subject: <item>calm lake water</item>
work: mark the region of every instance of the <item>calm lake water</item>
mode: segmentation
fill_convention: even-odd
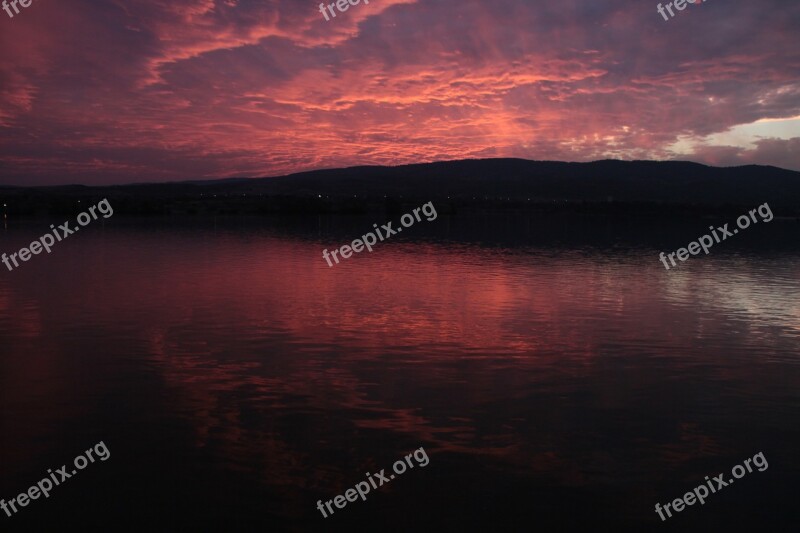
[[[340,247],[393,216],[313,217],[302,219],[208,219],[96,222],[10,273],[0,264],[0,495],[6,502],[102,440],[112,457],[92,464],[10,518],[0,511],[2,530],[150,531],[796,531],[800,515],[796,502],[800,440],[800,223],[777,221],[757,225],[667,273],[656,257],[697,239],[711,223],[731,220],[639,222],[511,216],[440,216],[329,269],[321,250]],[[328,501],[422,446],[430,459],[325,519],[316,508],[317,500]],[[730,479],[731,468],[761,451],[770,464],[662,522],[654,510],[722,472]],[[0,252],[13,253],[45,232],[53,221],[29,222],[0,228]]]

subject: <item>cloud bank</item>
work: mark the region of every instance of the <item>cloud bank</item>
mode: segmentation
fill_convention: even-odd
[[[502,157],[578,161],[601,159],[687,159],[716,165],[767,164],[800,170],[800,128],[780,120],[800,116],[800,5],[775,0],[708,2],[687,8],[666,24],[651,4],[616,0],[599,3],[582,0],[530,3],[513,0],[375,0],[325,22],[315,2],[263,0],[172,0],[104,1],[75,0],[67,3],[36,3],[15,18],[0,20],[0,183],[26,184],[83,183],[89,184],[273,175],[311,169],[366,164],[399,164],[474,157]],[[718,134],[759,121],[767,126],[733,143],[708,142]]]

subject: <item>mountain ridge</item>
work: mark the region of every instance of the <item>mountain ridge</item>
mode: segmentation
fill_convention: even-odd
[[[207,212],[209,204],[239,204],[233,212],[281,211],[280,202],[294,206],[299,212],[373,209],[388,202],[435,201],[457,205],[484,203],[497,207],[502,205],[597,204],[645,204],[710,207],[770,205],[800,210],[800,172],[770,166],[750,165],[734,167],[716,167],[688,161],[626,161],[609,159],[585,163],[529,160],[516,158],[486,158],[386,166],[370,165],[307,171],[283,176],[100,186],[0,187],[0,198],[26,199],[30,209],[39,204],[57,204],[80,198],[106,197],[113,202],[147,205],[145,211],[173,213],[196,210]]]

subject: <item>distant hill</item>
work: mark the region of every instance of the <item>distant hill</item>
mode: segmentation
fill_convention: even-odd
[[[75,186],[24,188],[0,188],[0,198],[14,200],[20,212],[58,211],[73,205],[76,198],[106,198],[125,212],[158,214],[219,212],[328,211],[360,211],[395,207],[412,202],[433,201],[453,208],[539,208],[556,205],[573,209],[577,206],[614,206],[618,209],[634,206],[688,207],[714,209],[736,206],[752,207],[768,201],[772,207],[781,207],[800,213],[800,173],[768,166],[713,167],[689,162],[668,162],[607,160],[585,163],[534,161],[519,159],[480,159],[408,165],[391,167],[369,166],[313,171],[278,177],[96,187]]]

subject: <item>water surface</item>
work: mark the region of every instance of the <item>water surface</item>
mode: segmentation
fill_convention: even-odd
[[[704,224],[674,226],[580,219],[441,216],[329,269],[321,251],[345,244],[384,220],[370,218],[114,220],[71,237],[13,271],[0,273],[0,497],[8,500],[102,439],[112,458],[93,465],[11,518],[0,515],[4,528],[33,531],[65,524],[93,531],[190,531],[335,530],[550,531],[621,530],[716,531],[793,530],[800,518],[794,500],[800,439],[800,338],[800,252],[795,247],[798,224],[773,222],[667,273],[657,258],[658,251],[671,251],[703,234]],[[324,520],[316,507],[421,446],[431,460]],[[770,465],[662,523],[653,506],[666,503],[762,451]],[[0,236],[1,251],[12,253],[46,231],[49,221],[7,226]]]

